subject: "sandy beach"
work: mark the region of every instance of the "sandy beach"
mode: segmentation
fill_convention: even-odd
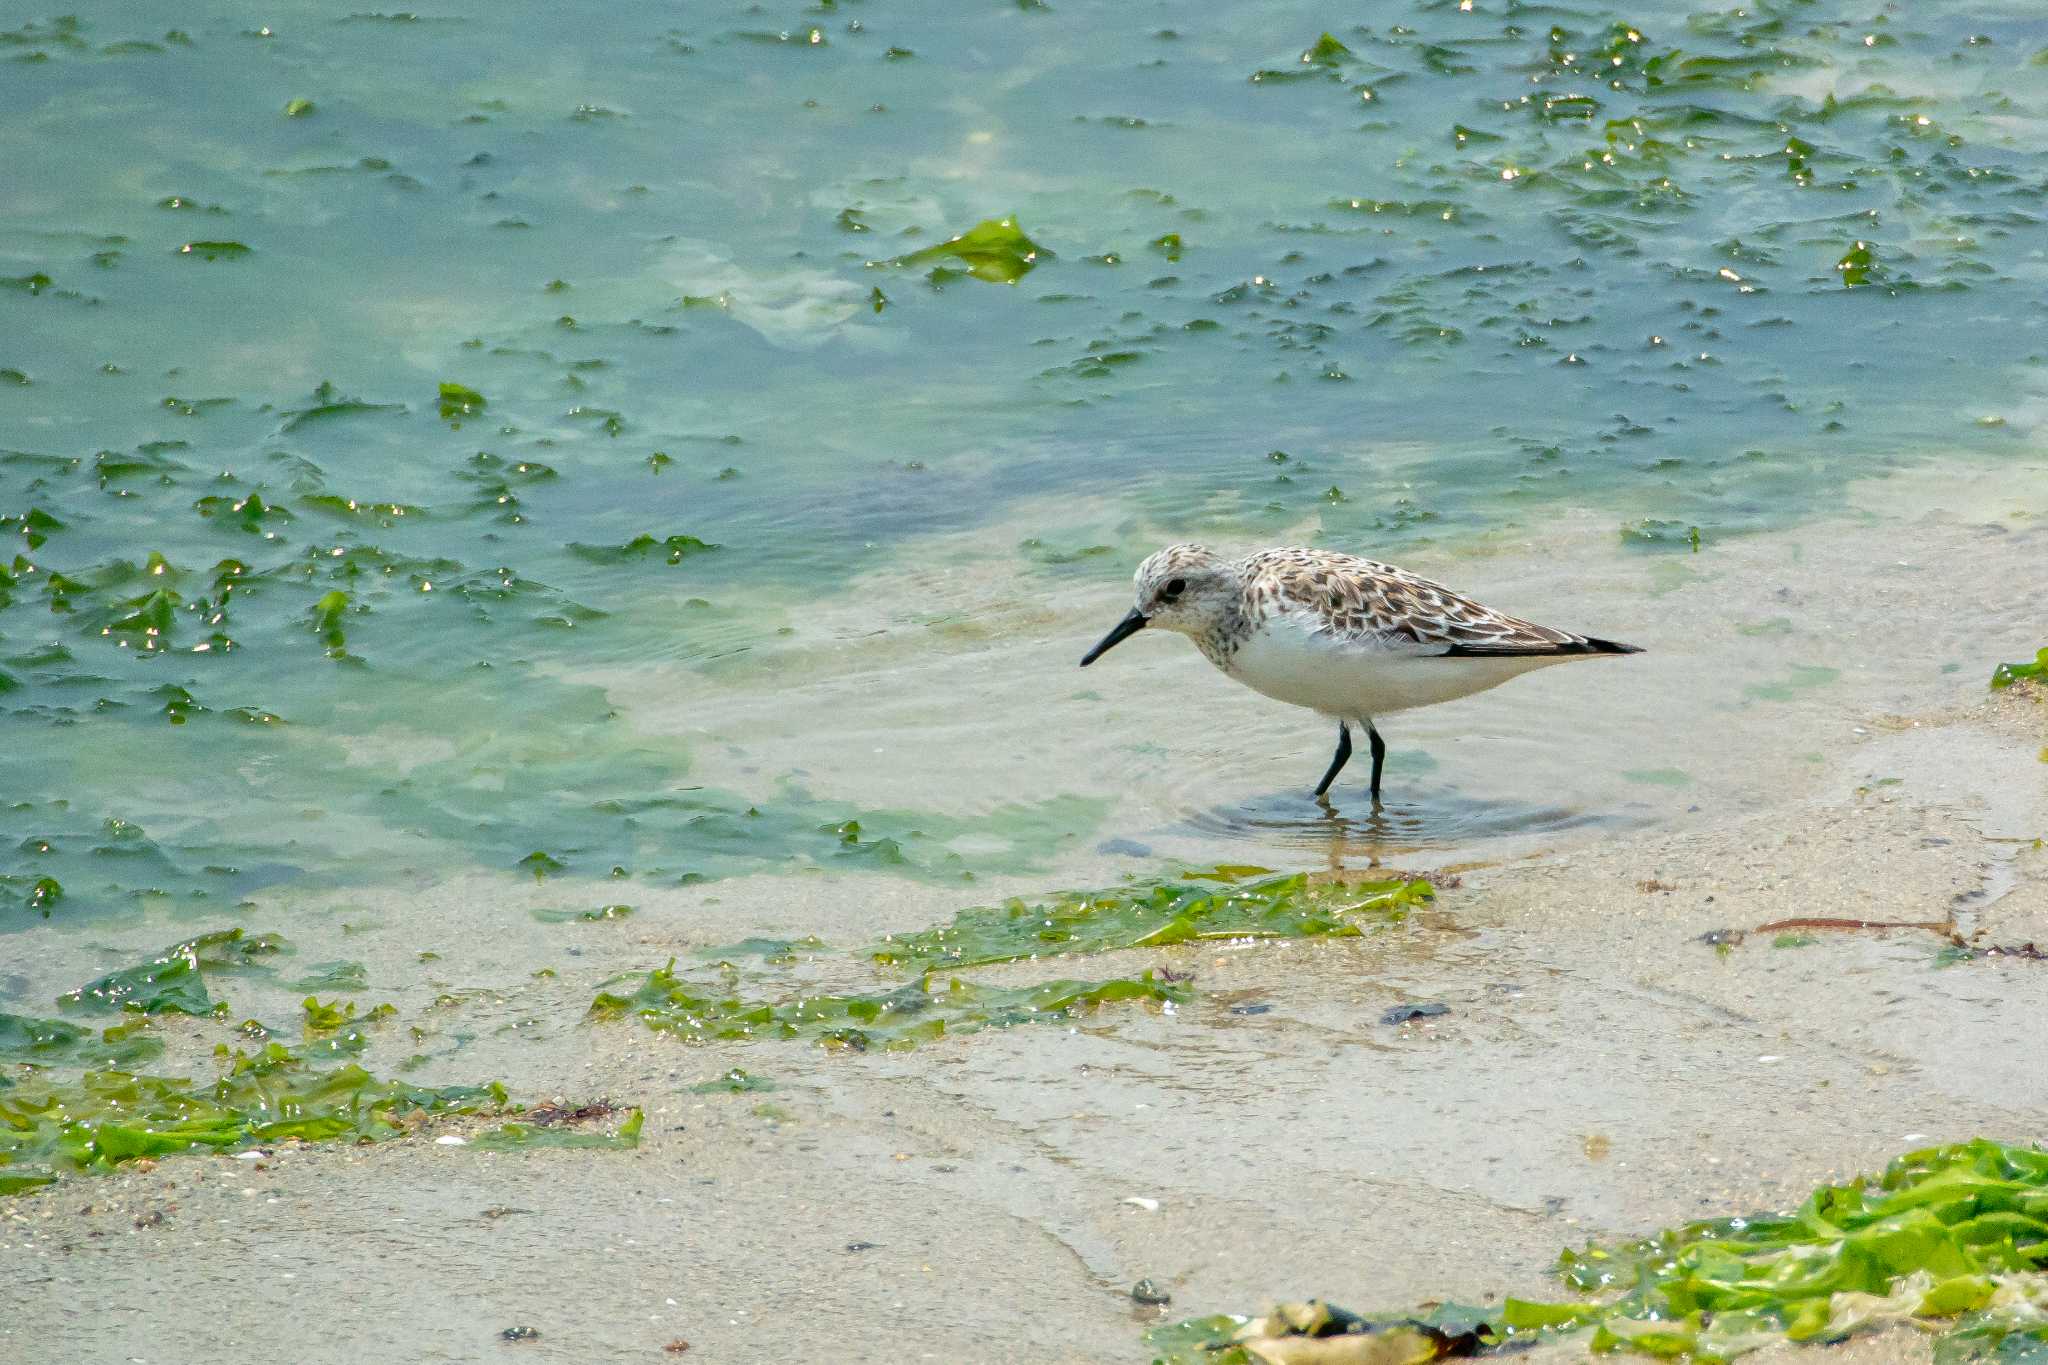
[[[1716,1214],[1780,1208],[1915,1146],[1978,1135],[2032,1140],[2048,1116],[2032,1021],[2048,1008],[2048,967],[2021,956],[1936,963],[1948,937],[1931,929],[1757,931],[1791,917],[1937,922],[1977,948],[2048,942],[2048,695],[2029,685],[1988,693],[1989,668],[2039,644],[2048,487],[2039,467],[1943,478],[1939,514],[1912,475],[1863,486],[1835,520],[1674,556],[1617,555],[1596,517],[1563,526],[1553,547],[1487,542],[1423,567],[1490,600],[1647,644],[1643,659],[1564,669],[1390,724],[1389,822],[1313,819],[1304,796],[1328,737],[1227,685],[1177,641],[1146,641],[1081,679],[1071,657],[1122,605],[1114,572],[1043,603],[1003,602],[999,580],[934,574],[791,643],[790,693],[717,711],[722,745],[692,777],[742,788],[776,750],[799,749],[810,789],[920,792],[923,807],[993,808],[1038,790],[1082,791],[1109,804],[1099,845],[1058,849],[1048,870],[960,883],[800,871],[673,888],[618,923],[545,924],[518,911],[597,897],[603,887],[421,871],[412,887],[261,906],[242,923],[284,925],[308,958],[339,950],[384,969],[432,950],[431,981],[374,995],[431,1024],[432,1083],[505,1075],[521,1098],[641,1105],[647,1122],[637,1151],[484,1153],[437,1141],[487,1126],[453,1119],[375,1148],[274,1147],[255,1159],[175,1157],[0,1202],[0,1353],[158,1364],[206,1359],[1143,1361],[1152,1323],[1315,1295],[1366,1310],[1555,1293],[1546,1271],[1561,1248]],[[600,984],[751,935],[851,942],[942,922],[958,908],[1173,864],[1363,869],[1372,864],[1434,878],[1438,897],[1399,925],[1348,939],[1197,944],[973,971],[1002,983],[1164,969],[1192,975],[1193,999],[1173,1010],[1112,1005],[1065,1028],[1018,1027],[864,1056],[775,1041],[691,1046],[628,1021],[579,1022]],[[625,719],[651,737],[703,727],[705,680],[677,692],[652,672],[602,680]],[[844,952],[738,967],[758,993],[894,979]],[[105,961],[104,936],[60,940],[25,971],[31,999],[87,977]],[[1895,1332],[1838,1351],[1841,1360],[1922,1359],[1925,1339]],[[935,638],[929,615],[957,607],[991,624],[985,638]],[[735,1065],[775,1087],[749,1094],[693,1092]],[[1131,1301],[1141,1277],[1172,1294],[1168,1308]],[[1446,1012],[1388,1025],[1387,1010],[1426,1002]],[[916,689],[883,686],[915,661]]]

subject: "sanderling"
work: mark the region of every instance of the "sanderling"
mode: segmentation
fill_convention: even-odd
[[[1642,652],[1634,646],[1544,627],[1500,613],[1395,566],[1341,553],[1301,548],[1268,549],[1231,562],[1198,544],[1180,544],[1151,554],[1136,571],[1136,607],[1080,660],[1083,667],[1148,624],[1184,634],[1225,674],[1267,696],[1315,711],[1339,722],[1337,751],[1314,794],[1321,800],[1351,755],[1351,724],[1365,728],[1373,760],[1370,794],[1377,802],[1386,747],[1373,722],[1376,716],[1450,700],[1492,688],[1523,672],[1578,657]]]

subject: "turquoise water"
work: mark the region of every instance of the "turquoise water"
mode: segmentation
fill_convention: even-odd
[[[715,706],[688,737],[649,737],[587,675],[653,667],[759,698],[831,644],[816,624],[933,535],[999,525],[984,562],[1013,566],[1019,598],[1050,581],[1119,580],[1142,550],[1187,534],[1243,545],[1301,533],[1385,555],[1593,505],[1650,553],[1825,512],[1848,480],[1949,453],[1996,460],[2029,434],[2043,369],[2041,197],[2048,181],[2048,31],[2031,4],[1579,8],[1480,1],[1389,6],[879,3],[621,8],[597,17],[515,2],[336,17],[327,6],[86,6],[0,31],[0,856],[0,935],[154,918],[212,921],[249,897],[474,869],[666,886],[803,866],[936,878],[1043,869],[1059,848],[1113,834],[1088,794],[1022,791],[990,810],[880,809],[810,794],[794,753],[742,790],[692,784],[693,751],[719,741]],[[994,219],[1015,224],[1006,255],[904,259]]]

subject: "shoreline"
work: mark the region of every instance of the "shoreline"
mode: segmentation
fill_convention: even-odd
[[[1700,677],[1681,648],[1650,680],[1558,684],[1480,715],[1420,712],[1395,747],[1447,753],[1448,774],[1392,768],[1432,820],[1457,811],[1431,792],[1480,772],[1501,809],[1525,812],[1558,774],[1473,768],[1455,736],[1464,727],[1519,759],[1510,720],[1605,718],[1574,776],[1603,792],[1645,787],[1649,818],[1384,851],[1386,865],[1461,879],[1398,927],[1356,938],[1185,945],[975,971],[999,983],[1166,968],[1193,974],[1194,999],[1171,1012],[1117,1005],[1065,1028],[1015,1028],[859,1058],[774,1042],[686,1047],[634,1024],[524,1028],[579,1015],[596,980],[756,933],[850,944],[1050,885],[1111,885],[1135,860],[1080,848],[968,887],[871,876],[753,876],[649,895],[623,923],[549,927],[523,911],[579,901],[583,887],[508,884],[481,872],[258,914],[317,957],[344,941],[380,975],[431,943],[445,983],[493,982],[437,1023],[433,1082],[503,1076],[523,1098],[643,1104],[648,1120],[638,1151],[487,1154],[432,1142],[462,1123],[371,1148],[280,1148],[264,1162],[185,1156],[0,1202],[0,1266],[22,1289],[0,1327],[49,1351],[154,1362],[192,1358],[166,1342],[255,1343],[317,1361],[383,1348],[429,1359],[652,1357],[680,1338],[693,1359],[1139,1360],[1150,1323],[1319,1294],[1358,1310],[1554,1290],[1546,1269],[1559,1248],[1705,1216],[1774,1207],[1935,1140],[2037,1135],[2048,1092],[2012,1022],[2048,1006],[2040,964],[1988,958],[1940,968],[1927,932],[1827,933],[1783,949],[1754,934],[1720,952],[1699,936],[1805,914],[1921,920],[1947,910],[1983,945],[2048,940],[2048,768],[2048,704],[2032,686],[1985,693],[1989,667],[1944,676],[1940,658],[1993,618],[2020,624],[2005,570],[2037,553],[2048,527],[2031,515],[1989,532],[1950,516],[1922,536],[1920,578],[1829,559],[1853,591],[1785,606],[1819,613],[1800,650],[1838,682],[1750,698],[1778,676],[1749,653],[1785,636],[1729,637],[1724,674]],[[1201,757],[1201,801],[1170,785],[1130,797],[1105,824],[1147,840],[1160,864],[1319,857],[1280,836],[1186,829],[1190,811],[1228,805],[1287,772],[1263,744],[1321,742],[1203,678],[1193,717],[1232,720],[1221,752]],[[1745,740],[1738,769],[1664,787],[1611,776],[1622,749],[1645,747],[1650,708],[1705,698]],[[1834,555],[1869,533],[1812,527],[1711,564],[1712,582],[1658,596],[1667,635],[1705,628],[1703,594],[1734,590],[1767,605],[1795,545]],[[1019,689],[1110,596],[1095,582],[1057,602],[1042,641],[937,660],[971,682]],[[1160,681],[1200,677],[1162,650],[1084,708],[1156,734]],[[1043,757],[1019,747],[1026,791],[1041,762],[1112,768],[1129,750],[1089,751],[1056,707]],[[740,972],[750,991],[864,976],[837,958]],[[858,734],[816,753],[811,779],[828,791],[863,760]],[[1850,1345],[1857,1359],[1924,1359],[1925,1341],[1895,1333]],[[735,1065],[776,1085],[759,1095],[689,1092]],[[1582,580],[1575,612],[1631,599],[1630,585]],[[1821,760],[1776,752],[1750,771],[1748,748],[1802,734]],[[360,1305],[346,1328],[279,1307],[317,1301]],[[743,707],[725,760],[737,774],[756,761]],[[1378,1022],[1388,1008],[1428,1001],[1450,1012],[1396,1027]],[[78,975],[89,945],[67,942],[38,973]],[[1163,1316],[1128,1299],[1139,1277],[1174,1295]],[[1885,654],[1874,636],[1890,610],[1912,629]],[[427,1009],[420,985],[396,992],[402,1021]],[[1000,720],[987,752],[1001,759],[1019,721]],[[620,685],[635,725],[663,725]],[[513,1347],[497,1333],[520,1324],[542,1335]],[[1844,668],[1859,650],[1892,668]]]

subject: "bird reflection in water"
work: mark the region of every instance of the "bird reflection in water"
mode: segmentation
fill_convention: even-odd
[[[1492,840],[1550,833],[1585,826],[1615,823],[1615,816],[1507,800],[1491,800],[1448,789],[1417,792],[1413,798],[1389,803],[1353,803],[1344,808],[1291,791],[1280,791],[1236,805],[1195,812],[1186,823],[1188,830],[1290,848],[1313,849],[1326,854],[1332,871],[1343,870],[1349,864],[1375,868],[1387,859],[1424,851],[1468,847]]]

